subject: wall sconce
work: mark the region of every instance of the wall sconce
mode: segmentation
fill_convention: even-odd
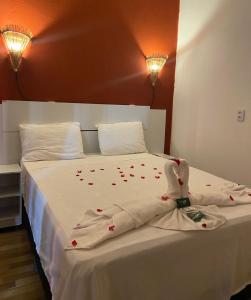
[[[146,61],[147,67],[149,71],[151,78],[152,84],[154,87],[158,77],[158,74],[161,70],[165,64],[168,57],[168,56],[160,54],[154,54],[146,57]]]
[[[14,71],[17,72],[19,68],[21,61],[23,53],[28,45],[32,37],[32,34],[28,31],[23,28],[16,25],[8,25],[1,29],[1,32],[7,49],[9,53],[12,66]]]

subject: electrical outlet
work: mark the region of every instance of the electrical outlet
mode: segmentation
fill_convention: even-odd
[[[238,110],[237,113],[237,121],[240,122],[244,122],[245,118],[245,110]]]

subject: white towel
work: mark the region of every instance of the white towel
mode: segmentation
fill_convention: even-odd
[[[157,197],[155,199],[151,198],[147,199],[136,199],[133,201],[118,201],[114,203],[112,207],[105,209],[87,210],[82,219],[77,224],[72,232],[69,244],[66,247],[66,249],[85,249],[92,248],[104,241],[115,237],[131,230],[139,227],[153,219],[157,216],[160,216],[172,210],[176,207],[176,202],[172,200],[166,202]]]
[[[189,192],[188,182],[189,178],[189,167],[187,162],[183,159],[175,159],[171,161],[167,161],[165,167],[167,179],[168,185],[168,192],[161,197],[167,200],[170,199],[185,198],[189,199],[191,206],[179,209],[175,207],[174,211],[170,212],[164,216],[156,218],[150,222],[150,225],[161,228],[176,230],[213,230],[224,224],[226,220],[222,215],[221,217],[218,206],[234,206],[234,205],[251,203],[251,199],[248,196],[248,192],[242,184],[242,186],[232,183],[227,183],[222,186],[207,186],[199,191]],[[190,218],[191,212],[194,214],[197,212],[202,214],[203,216],[200,221],[195,222],[194,220]],[[173,175],[173,179],[169,177]]]
[[[228,184],[218,187],[206,187],[202,190],[189,193],[188,183],[189,177],[189,167],[187,161],[182,160],[167,161],[164,168],[167,178],[168,190],[166,194],[160,197],[142,198],[135,198],[134,201],[115,201],[112,206],[105,209],[101,208],[97,208],[94,210],[87,210],[82,218],[73,229],[69,242],[65,249],[89,249],[98,245],[104,241],[115,237],[145,224],[163,229],[180,230],[212,230],[224,224],[226,220],[219,212],[218,206],[227,206],[247,203],[251,203],[250,197],[247,197],[247,192],[244,186],[240,186],[233,184]],[[177,209],[177,200],[179,198],[188,198],[192,206]],[[202,213],[203,217],[195,222],[190,216]]]

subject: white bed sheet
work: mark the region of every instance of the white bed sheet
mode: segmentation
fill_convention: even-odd
[[[108,241],[94,249],[65,251],[64,247],[73,227],[87,208],[101,208],[110,205],[115,198],[134,199],[138,195],[142,196],[146,195],[161,196],[166,190],[167,186],[163,168],[166,159],[147,154],[130,155],[106,157],[102,156],[90,156],[84,159],[56,161],[25,162],[23,166],[24,192],[24,200],[37,250],[50,285],[54,300],[168,300],[192,299],[197,300],[225,300],[251,282],[251,205],[221,208],[221,212],[228,220],[227,224],[213,232],[181,232],[164,230],[145,226]],[[190,168],[190,189],[201,187],[207,184],[222,184],[225,180],[194,168]],[[120,177],[120,170],[136,176],[127,175],[128,182],[124,182],[125,177]],[[83,172],[77,176],[77,169]]]

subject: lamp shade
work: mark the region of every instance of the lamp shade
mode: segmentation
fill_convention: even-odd
[[[32,37],[32,34],[26,30],[21,27],[14,25],[6,25],[1,31],[5,44],[10,56],[10,58],[12,65],[14,71],[17,72],[20,65],[23,53],[28,45]]]
[[[168,56],[160,54],[154,54],[146,57],[146,62],[148,70],[151,76],[152,84],[155,85],[155,83],[158,77],[158,74],[161,70],[165,64],[168,57]]]

